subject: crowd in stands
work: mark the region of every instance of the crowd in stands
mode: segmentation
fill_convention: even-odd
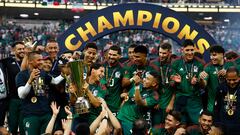
[[[224,4],[235,5],[239,5],[240,2],[237,0],[233,1],[235,0],[131,0],[126,2],[146,2],[161,3],[178,3],[182,4],[187,3],[196,4],[194,3],[203,4]]]
[[[61,22],[52,25],[48,22],[48,23],[44,24],[40,27],[26,27],[12,23],[3,23],[0,27],[0,46],[1,46],[0,50],[2,54],[4,53],[8,54],[9,50],[7,46],[11,44],[15,41],[20,40],[27,36],[31,36],[37,41],[39,45],[46,45],[48,39],[59,36],[65,30],[69,27],[71,23],[67,23]],[[161,34],[149,31],[139,30],[128,30],[124,31],[120,31],[106,36],[98,40],[97,43],[102,51],[110,44],[114,43],[120,45],[123,52],[123,57],[127,57],[127,49],[129,44],[133,43],[137,43],[149,46],[151,57],[155,57],[157,54],[157,50],[155,49],[160,43],[165,42],[171,42],[173,45],[173,52],[177,54],[181,53],[180,52],[180,48],[178,44],[174,41],[167,37]],[[221,45],[228,51],[234,50],[240,52],[239,47],[240,43],[239,39],[240,35],[239,26],[232,24],[234,25],[226,26],[219,25],[215,26],[204,26],[205,30],[214,38],[219,45]]]
[[[239,5],[240,3],[240,1],[238,0],[71,0],[67,1],[73,4],[77,2],[78,3],[85,3],[98,2],[99,4],[104,3],[118,3],[135,2],[142,2],[159,3],[165,3],[163,4],[172,3],[177,3],[182,4],[186,3],[191,4],[218,4],[235,5]],[[66,1],[62,2],[62,3],[66,3],[64,2]]]

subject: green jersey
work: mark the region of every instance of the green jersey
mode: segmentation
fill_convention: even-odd
[[[136,64],[129,63],[125,68],[124,66],[124,72],[125,70],[124,77],[124,78],[128,78],[129,79],[135,75],[135,74],[139,74],[141,76],[139,77],[145,78],[147,73],[154,70],[150,64],[148,62],[145,66],[141,66],[141,67],[136,65]]]
[[[152,90],[148,89],[143,89],[145,88],[140,87],[140,93],[144,101],[145,100],[147,104],[146,108],[145,106],[140,106],[135,103],[134,99],[135,91],[135,87],[131,87],[133,88],[129,91],[129,98],[124,104],[120,110],[117,117],[119,119],[122,121],[133,122],[138,119],[140,118],[144,118],[149,117],[149,112],[148,112],[150,108],[151,108],[158,103],[158,97],[157,93]]]
[[[198,85],[199,84],[192,85],[191,82],[192,77],[194,77],[198,78],[201,71],[202,73],[203,69],[203,64],[199,61],[197,59],[193,59],[193,60],[189,62],[185,62],[183,58],[179,59],[176,59],[172,64],[172,70],[173,70],[172,74],[174,75],[179,74],[181,77],[181,82],[177,85],[177,89],[176,96],[198,96],[200,95],[200,91]]]
[[[106,84],[107,91],[105,98],[105,100],[109,108],[112,112],[118,112],[119,108],[121,104],[121,100],[120,96],[122,92],[122,85],[123,71],[122,64],[121,66],[119,62],[117,65],[110,67],[108,63],[105,63],[104,65],[105,71],[105,75],[104,79]]]
[[[207,105],[208,111],[213,112],[214,102],[215,104],[215,99],[217,92],[217,88],[220,82],[222,82],[226,79],[223,77],[218,77],[218,71],[224,69],[226,70],[227,69],[232,66],[234,66],[234,63],[232,62],[225,62],[223,66],[218,65],[214,65],[211,63],[210,63],[205,66],[204,70],[208,75],[209,76],[204,79],[207,81],[207,85],[206,88],[208,92],[208,107]]]
[[[98,97],[105,98],[106,92],[106,87],[102,84],[98,83],[100,84],[89,84],[89,89],[95,97]],[[89,116],[89,124],[90,124],[97,118],[100,113],[102,109],[102,107],[101,106],[96,108],[92,106],[91,105]]]
[[[170,77],[172,70],[171,63],[164,63],[166,64],[161,63],[159,58],[158,58],[154,60],[152,60],[150,65],[159,73],[160,77],[159,87],[158,92],[160,96],[159,99],[159,104],[160,108],[165,110],[171,100],[173,93],[174,92],[172,87],[170,85]]]

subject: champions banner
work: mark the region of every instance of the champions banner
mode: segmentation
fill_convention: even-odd
[[[74,24],[58,38],[58,42],[62,51],[71,50],[73,51],[78,50],[82,50],[87,42],[91,42],[106,35],[110,34],[114,32],[123,30],[132,29],[149,30],[155,32],[160,33],[176,41],[180,46],[185,39],[191,39],[195,42],[196,46],[206,59],[210,58],[206,58],[208,54],[206,50],[212,45],[216,44],[215,40],[199,25],[191,19],[184,15],[176,12],[170,9],[157,5],[142,3],[132,3],[130,4],[120,4],[115,6],[111,6],[103,9],[102,10],[98,10],[83,17],[77,22]]]

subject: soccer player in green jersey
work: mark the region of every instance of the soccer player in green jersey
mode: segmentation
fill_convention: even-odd
[[[90,66],[91,64],[95,62],[97,55],[97,53],[98,49],[96,44],[92,42],[89,43],[88,42],[83,51],[84,57],[83,59],[84,63]]]
[[[92,42],[89,43],[88,42],[83,51],[84,56],[83,59],[83,61],[85,66],[84,67],[84,81],[87,77],[87,74],[89,71],[91,64],[95,63],[96,61],[96,60],[98,49],[96,44]]]
[[[187,127],[187,134],[190,135],[207,135],[209,131],[210,130],[213,123],[213,114],[211,112],[207,111],[203,111],[200,115],[199,119],[199,123],[198,125],[194,125]]]
[[[123,71],[123,67],[121,63],[119,63],[119,59],[121,58],[121,48],[118,46],[114,45],[110,47],[108,51],[108,61],[107,61],[103,64],[105,69],[105,73],[104,78],[107,88],[107,92],[106,95],[105,100],[108,105],[109,109],[115,114],[115,117],[118,111],[121,104],[121,100],[120,96],[122,92],[122,85]]]
[[[153,108],[158,102],[158,95],[156,91],[155,90],[158,86],[158,74],[152,71],[147,74],[147,75],[143,80],[143,84],[139,84],[142,80],[138,77],[137,76],[139,75],[134,75],[135,82],[135,86],[126,94],[125,95],[125,102],[121,108],[118,114],[117,118],[119,119],[122,126],[123,132],[124,135],[131,135],[131,131],[133,124],[134,121],[140,118],[143,118],[149,120],[151,116],[150,115],[149,109]]]
[[[159,95],[160,95],[159,99],[159,103],[155,108],[153,111],[153,127],[156,128],[160,126],[162,124],[164,124],[165,118],[168,112],[173,109],[174,101],[175,97],[175,93],[174,92],[173,87],[170,86],[170,82],[171,68],[171,63],[172,59],[171,56],[172,48],[171,44],[167,43],[164,43],[159,46],[159,57],[153,60],[152,60],[150,65],[152,65],[154,69],[160,73],[160,80],[159,84],[160,86],[158,90]]]
[[[147,47],[140,45],[134,48],[134,63],[130,63],[126,66],[124,67],[125,69],[125,71],[122,84],[123,84],[123,87],[132,87],[134,81],[135,81],[132,77],[137,73],[140,78],[144,78],[148,72],[154,70],[149,64],[149,61],[147,59],[148,50]]]
[[[226,71],[227,68],[234,65],[233,62],[225,62],[224,59],[224,52],[225,52],[223,47],[216,45],[217,46],[212,46],[210,49],[210,56],[211,62],[205,66],[204,71],[200,73],[200,81],[202,86],[205,87],[208,93],[208,102],[207,107],[208,111],[213,112],[215,99],[217,91],[216,91],[219,84],[219,83],[223,82],[225,77]]]
[[[194,44],[192,40],[188,39],[184,41],[183,46],[183,54],[181,58],[175,60],[172,64],[172,70],[173,68],[172,75],[172,80],[175,81],[176,91],[176,95],[175,104],[174,106],[175,110],[182,112],[183,116],[183,118],[182,122],[186,124],[190,123],[197,124],[199,115],[202,108],[202,101],[201,101],[199,85],[198,81],[199,73],[202,72],[203,68],[203,63],[202,63],[196,58],[194,56],[195,49]]]
[[[104,68],[101,64],[95,63],[91,65],[89,73],[87,82],[84,83],[83,87],[81,92],[85,91],[85,94],[89,101],[91,105],[89,112],[89,113],[80,114],[79,116],[75,114],[73,124],[73,130],[74,130],[78,122],[87,122],[90,124],[93,122],[96,117],[97,119],[97,117],[101,111],[101,106],[100,100],[96,97],[99,97],[104,98],[106,93],[106,89],[105,85],[101,84],[100,81],[104,76]],[[69,90],[71,93],[75,93],[77,91],[77,87],[75,83],[71,83],[69,89]]]
[[[165,119],[165,123],[164,124],[161,128],[157,129],[154,128],[151,132],[151,135],[182,135],[186,134],[186,130],[184,128],[180,127],[181,125],[181,113],[176,111],[170,111],[167,115]]]
[[[104,72],[105,72],[104,68],[101,64],[95,63],[96,64],[92,64],[90,68],[88,80],[89,87],[88,88],[89,90],[87,94],[88,97],[94,99],[89,103],[94,103],[94,105],[95,106],[91,107],[90,112],[89,123],[91,124],[97,117],[100,113],[101,111],[100,100],[95,97],[97,97],[105,98],[106,92],[106,86],[104,84],[100,83],[100,81],[104,76]],[[90,97],[93,95],[94,97]]]

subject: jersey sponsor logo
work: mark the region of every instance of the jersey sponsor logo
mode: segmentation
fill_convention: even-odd
[[[120,72],[116,72],[115,74],[115,78],[120,78],[121,75]]]
[[[198,72],[198,67],[196,66],[194,66],[193,70],[195,71],[193,72]]]
[[[28,122],[26,122],[25,127],[28,128],[30,127],[30,123]]]

